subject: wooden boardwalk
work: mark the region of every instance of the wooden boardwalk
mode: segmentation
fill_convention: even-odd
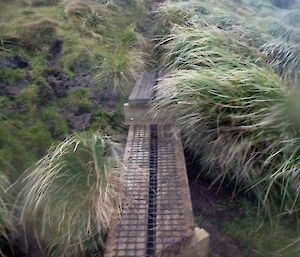
[[[151,72],[146,72],[141,75],[133,89],[129,97],[129,104],[134,105],[145,105],[149,104],[152,98],[154,93],[153,89],[156,84],[157,78],[157,72],[153,71]]]
[[[157,77],[156,72],[151,72],[143,74],[132,91],[125,112],[131,108],[127,116],[127,121],[129,125],[129,130],[124,157],[124,162],[127,167],[126,179],[126,191],[125,202],[120,219],[116,221],[109,234],[107,242],[105,257],[151,257],[155,256],[170,257],[174,256],[191,257],[206,256],[208,245],[208,234],[201,229],[202,243],[195,246],[195,230],[184,156],[179,132],[175,129],[174,124],[152,119],[148,113],[153,95]],[[186,249],[194,249],[191,254]]]

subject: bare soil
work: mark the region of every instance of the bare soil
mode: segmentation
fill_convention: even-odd
[[[192,158],[190,153],[187,150],[185,153],[189,179],[190,190],[193,209],[195,220],[199,227],[204,228],[210,235],[210,257],[243,257],[243,249],[238,242],[225,233],[222,227],[222,223],[231,221],[237,218],[241,219],[245,216],[242,209],[240,208],[238,204],[233,204],[232,193],[222,187],[221,189],[217,186],[211,186],[211,183],[203,180],[198,177],[201,166],[198,161]]]
[[[217,188],[210,188],[210,184],[206,182],[199,180],[191,180],[190,183],[190,188],[193,207],[194,215],[200,224],[199,225],[207,231],[210,235],[210,249],[212,257],[242,257],[242,252],[237,242],[223,232],[220,227],[223,222],[232,220],[238,216],[241,216],[240,210],[235,208],[220,208],[220,206],[226,206],[226,202],[229,205],[231,199],[230,195],[225,192],[217,192]]]

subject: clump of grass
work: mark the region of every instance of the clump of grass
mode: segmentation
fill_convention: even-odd
[[[68,96],[65,102],[64,100],[63,103],[62,107],[65,107],[65,104],[67,108],[75,110],[77,109],[83,112],[87,112],[91,111],[92,107],[92,103],[90,100],[90,92],[89,90],[85,88],[81,88],[81,89],[71,92]]]
[[[26,235],[34,234],[45,252],[50,255],[63,257],[76,256],[84,256],[88,253],[102,252],[104,238],[111,221],[118,213],[122,188],[120,166],[118,159],[114,153],[115,146],[109,138],[97,133],[92,134],[76,134],[68,138],[57,146],[50,149],[48,154],[27,171],[21,182],[24,187],[19,196],[19,205],[23,208],[18,221],[24,226]]]
[[[277,38],[283,39],[286,42],[290,42],[299,43],[300,41],[300,31],[299,31],[293,27],[281,24],[282,23],[277,22],[276,23],[272,23],[270,26],[270,30],[273,36]]]
[[[42,6],[48,6],[57,4],[60,0],[23,0],[23,2],[31,6],[37,7]]]
[[[170,34],[165,37],[159,45],[163,47],[164,53],[162,61],[162,66],[173,69],[175,68],[180,69],[197,69],[200,67],[208,67],[225,66],[228,68],[233,68],[242,66],[250,62],[255,62],[256,57],[255,55],[255,51],[249,48],[244,42],[236,40],[232,35],[225,31],[211,26],[203,26],[196,25],[192,27],[175,26]]]
[[[198,71],[178,71],[166,77],[159,83],[158,90],[161,94],[155,109],[159,113],[177,117],[179,126],[182,130],[188,146],[197,154],[202,157],[203,165],[207,166],[207,173],[215,183],[229,182],[237,192],[251,192],[267,213],[272,209],[278,208],[281,212],[290,213],[297,212],[299,205],[299,196],[300,178],[298,170],[300,163],[299,152],[300,148],[299,127],[289,112],[291,100],[279,77],[270,70],[253,66],[238,70],[234,70],[225,72],[221,69],[213,69]]]
[[[295,86],[299,83],[300,79],[300,73],[299,75],[300,67],[300,47],[296,44],[291,44],[280,42],[275,43],[270,43],[263,45],[261,49],[262,53],[268,64],[269,64],[289,83]]]
[[[37,50],[41,49],[44,45],[49,45],[54,41],[56,37],[56,33],[57,23],[49,19],[44,19],[39,21],[30,23],[31,24],[27,24],[23,27],[21,29],[20,37],[21,43],[24,47],[30,50]]]
[[[0,173],[0,236],[6,237],[6,224],[9,212],[7,204],[7,193],[6,191],[9,185],[9,182],[7,177],[1,172]],[[1,254],[1,248],[0,250],[0,256]]]
[[[13,84],[24,78],[24,70],[22,69],[17,69],[5,68],[1,68],[0,73],[0,77],[5,80]]]
[[[287,12],[283,17],[282,20],[283,23],[291,26],[295,26],[296,28],[300,26],[300,15],[299,10],[300,9],[296,8],[292,10]]]
[[[20,176],[21,171],[23,171],[31,165],[45,153],[53,141],[50,133],[43,122],[31,116],[35,114],[29,113],[28,113],[14,117],[6,118],[0,121],[0,140],[1,144],[0,151],[0,169],[9,172],[13,182]]]
[[[145,68],[145,64],[143,59],[143,55],[137,51],[131,51],[129,52],[124,49],[117,49],[112,51],[107,51],[103,53],[104,60],[100,64],[99,70],[99,72],[96,76],[96,81],[102,81],[102,83],[108,83],[113,86],[115,92],[126,93],[135,80],[137,79],[141,71]]]
[[[50,106],[50,107],[45,108],[42,113],[42,119],[47,125],[50,131],[54,138],[58,138],[58,137],[67,135],[69,131],[68,125],[65,119],[57,110],[54,106]]]
[[[193,15],[193,12],[187,8],[190,4],[185,2],[180,2],[166,1],[160,5],[157,11],[160,15],[162,17],[160,17],[163,22],[164,26],[169,26],[175,24],[184,24],[188,23],[188,22]]]
[[[294,9],[296,10],[289,11],[278,21],[270,25],[270,30],[273,36],[283,39],[286,42],[290,42],[299,43],[300,41],[300,32],[299,28],[300,24],[300,18],[299,9]]]
[[[134,15],[139,6],[135,1],[131,1],[130,5],[120,8],[120,3],[112,3],[109,5],[91,3],[87,3],[82,1],[70,1],[65,8],[65,12],[67,16],[72,22],[74,28],[89,39],[84,42],[78,42],[78,44],[73,43],[79,39],[74,39],[70,34],[66,39],[64,53],[62,60],[63,67],[71,67],[79,64],[88,64],[89,68],[92,68],[96,76],[95,78],[97,82],[106,83],[113,87],[115,91],[123,93],[127,91],[127,88],[133,84],[141,70],[145,67],[143,57],[140,50],[145,43],[142,36],[135,31],[136,20],[131,21],[127,16],[121,24],[118,16],[120,11],[124,12],[124,15]]]

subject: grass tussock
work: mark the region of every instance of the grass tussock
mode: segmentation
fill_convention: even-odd
[[[23,0],[24,3],[31,6],[36,7],[45,6],[49,6],[57,4],[60,0]]]
[[[169,29],[157,46],[162,52],[161,65],[168,72],[161,80],[158,86],[159,96],[153,110],[160,115],[176,116],[178,126],[182,129],[187,145],[206,168],[206,173],[214,183],[227,184],[231,185],[235,193],[241,192],[251,194],[268,214],[272,215],[272,210],[282,213],[298,216],[300,184],[298,169],[299,163],[299,105],[295,97],[296,93],[292,89],[297,87],[299,83],[298,50],[297,39],[298,10],[285,11],[277,9],[271,2],[259,1],[204,1],[200,3],[196,1],[173,1],[171,6],[168,1],[161,4],[165,10],[181,7],[182,12],[188,11],[189,15],[184,23],[174,20],[169,23]]]
[[[121,193],[121,180],[120,165],[114,153],[115,146],[110,139],[99,134],[77,134],[70,137],[55,147],[49,150],[48,154],[35,165],[28,170],[21,181],[23,188],[19,196],[19,205],[22,211],[19,221],[27,235],[35,235],[42,249],[51,256],[84,256],[88,253],[97,253],[103,249],[104,237],[112,219],[118,215]]]
[[[295,87],[299,84],[300,78],[299,69],[300,71],[300,47],[296,44],[292,44],[281,42],[277,42],[273,43],[269,43],[262,46],[261,51],[268,64],[269,64],[290,84]]]
[[[21,45],[31,51],[38,50],[42,48],[44,45],[49,46],[55,40],[56,36],[56,31],[58,24],[51,20],[46,19],[42,19],[37,22],[30,23],[25,25],[21,30],[20,37]]]
[[[75,115],[84,115],[92,117],[85,126],[87,130],[100,127],[105,129],[115,127],[116,120],[97,119],[97,123],[93,118],[96,111],[112,113],[112,117],[121,117],[122,109],[117,107],[117,101],[127,93],[134,84],[137,76],[145,66],[145,57],[144,50],[148,45],[142,35],[138,32],[141,20],[145,13],[143,2],[139,1],[88,1],[72,0],[62,1],[40,0],[28,0],[26,5],[23,1],[6,1],[0,3],[0,62],[3,67],[0,71],[1,83],[5,88],[1,88],[0,105],[1,109],[0,122],[0,169],[13,173],[21,173],[43,156],[53,141],[64,139],[71,130],[78,129],[70,119]],[[112,104],[107,101],[95,101],[95,94],[100,98],[108,92],[113,92],[115,98]],[[82,96],[73,94],[72,88],[84,87],[88,92]],[[65,91],[57,97],[55,89]],[[13,67],[21,62],[26,64],[22,67]],[[43,4],[33,4],[38,2]]]
[[[165,3],[160,5],[157,11],[159,13],[160,17],[163,22],[164,26],[169,26],[173,24],[186,24],[189,20],[192,17],[193,13],[187,9],[188,4],[184,2],[176,2],[168,1]]]
[[[200,26],[196,24],[192,27],[174,26],[171,32],[164,38],[160,44],[162,46],[165,53],[162,60],[162,66],[171,69],[187,69],[212,68],[218,66],[229,68],[241,67],[247,63],[256,61],[255,50],[248,47],[244,42],[236,40],[230,33],[215,27],[209,26]]]
[[[199,156],[203,156],[203,163],[207,168],[207,174],[213,179],[213,183],[228,181],[235,187],[236,191],[251,192],[267,212],[278,206],[281,212],[290,213],[297,212],[299,204],[300,177],[298,172],[300,161],[298,155],[300,149],[299,140],[299,124],[295,122],[290,113],[290,98],[279,77],[267,69],[253,67],[252,69],[236,70],[225,72],[221,70],[187,71],[181,71],[175,72],[163,79],[157,89],[164,93],[156,106],[158,112],[177,117],[179,125],[185,136],[187,145]]]
[[[140,73],[145,68],[145,64],[143,60],[143,55],[138,52],[133,52],[129,53],[122,50],[115,50],[115,51],[107,53],[104,57],[103,61],[100,64],[99,70],[101,71],[95,76],[96,80],[103,81],[104,83],[108,83],[113,85],[113,90],[118,92],[127,93],[129,92],[131,82],[136,81]]]
[[[0,237],[4,236],[4,237],[6,236],[6,232],[5,225],[7,225],[7,221],[9,210],[8,212],[7,191],[9,184],[9,183],[8,179],[4,174],[0,173]],[[0,251],[0,256],[1,254],[1,249]]]

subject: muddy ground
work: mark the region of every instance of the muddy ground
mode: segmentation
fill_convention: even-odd
[[[242,251],[239,246],[238,243],[225,233],[222,231],[221,226],[222,222],[233,220],[237,216],[235,215],[239,215],[238,210],[232,209],[222,209],[218,208],[220,201],[223,204],[229,203],[231,197],[225,192],[217,192],[217,188],[210,188],[210,184],[208,182],[204,182],[200,180],[191,180],[190,183],[190,188],[193,207],[194,214],[196,221],[200,227],[204,228],[210,235],[210,249],[212,257],[242,257]]]
[[[211,186],[211,183],[198,177],[198,171],[202,169],[192,160],[191,161],[187,152],[187,166],[189,178],[190,190],[195,220],[199,227],[204,228],[210,235],[210,257],[240,257],[245,256],[243,249],[239,243],[224,232],[221,225],[225,222],[229,222],[237,218],[242,219],[244,215],[241,209],[238,205],[232,204],[232,195],[230,191],[225,189],[219,189],[218,186]],[[256,257],[256,255],[245,254],[249,257]]]

